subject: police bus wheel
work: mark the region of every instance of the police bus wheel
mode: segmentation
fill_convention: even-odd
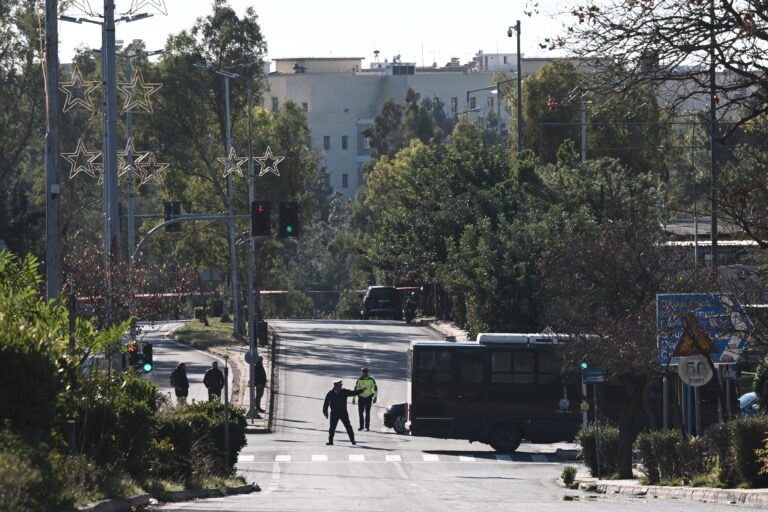
[[[514,452],[518,447],[522,438],[520,430],[514,425],[499,425],[492,431],[490,444],[496,451],[503,452]]]
[[[404,415],[398,415],[395,419],[394,417],[393,427],[396,433],[401,434],[406,434],[407,432],[406,423],[406,419]]]

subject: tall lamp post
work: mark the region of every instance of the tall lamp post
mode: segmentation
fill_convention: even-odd
[[[58,161],[59,155],[60,135],[58,93],[57,86],[59,68],[58,51],[58,26],[57,22],[58,4],[56,0],[46,0],[45,37],[45,58],[47,110],[47,119],[45,144],[46,166],[46,276],[47,299],[51,300],[56,299],[61,289],[61,255],[60,216],[60,190]]]
[[[521,24],[519,19],[514,26],[509,26],[507,33],[508,37],[512,37],[512,32],[515,31],[517,36],[517,133],[517,148],[518,152],[521,152],[523,148],[522,127],[522,89],[521,85],[522,77],[522,67],[520,49],[520,44]]]
[[[227,181],[228,224],[228,232],[230,259],[233,302],[233,337],[242,337],[240,312],[241,312],[238,274],[237,269],[237,260],[234,217],[233,192],[233,180],[232,173],[228,172],[226,177]],[[230,158],[232,151],[232,144],[230,110],[229,80],[232,78],[239,78],[240,75],[224,70],[214,70],[214,72],[224,77],[225,94],[226,144],[227,158]],[[207,63],[197,63],[193,66],[210,69],[214,69],[212,65]],[[228,166],[232,165],[232,161],[228,161]]]

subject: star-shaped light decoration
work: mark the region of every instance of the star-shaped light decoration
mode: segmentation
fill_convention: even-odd
[[[138,151],[135,149],[133,140],[132,138],[127,141],[125,150],[119,151],[117,152],[118,158],[118,176],[122,176],[130,169],[138,173],[138,166],[147,156],[149,152],[143,151]]]
[[[273,172],[276,176],[280,176],[277,166],[285,157],[281,156],[276,157],[272,154],[270,146],[267,146],[264,156],[260,157],[254,157],[261,167],[259,174],[259,178],[269,172]]]
[[[151,181],[155,181],[158,184],[162,184],[163,180],[162,174],[170,165],[170,163],[157,162],[156,158],[153,152],[149,152],[145,159],[144,157],[138,167],[137,171],[141,179],[139,185],[143,185]]]
[[[89,3],[89,0],[67,0],[62,3],[61,8],[62,13],[67,10],[71,7],[75,8],[82,13],[88,16],[96,16],[96,15]]]
[[[147,83],[145,82],[140,68],[137,68],[131,83],[119,83],[118,87],[126,96],[126,100],[122,108],[122,112],[134,111],[141,110],[152,114],[153,108],[149,97],[164,86],[160,83]]]
[[[149,6],[153,7],[159,11],[162,15],[167,15],[167,9],[165,4],[165,0],[133,0],[129,13],[134,13],[141,9],[145,6]]]
[[[71,153],[60,153],[60,156],[70,163],[70,171],[69,178],[72,179],[82,171],[94,178],[99,170],[99,164],[95,162],[103,154],[99,151],[88,151],[85,147],[84,143],[82,139],[78,139],[76,151]]]
[[[224,177],[226,177],[234,172],[239,176],[244,177],[242,167],[248,159],[247,157],[237,157],[234,147],[231,147],[228,157],[218,157],[217,160],[225,165]]]
[[[63,108],[64,114],[79,104],[88,111],[94,112],[96,108],[91,97],[91,93],[101,86],[101,81],[90,81],[84,80],[82,74],[77,65],[75,65],[73,70],[72,79],[68,82],[59,82],[59,88],[66,96]]]

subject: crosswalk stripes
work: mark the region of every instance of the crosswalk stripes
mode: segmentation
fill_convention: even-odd
[[[258,455],[250,454],[241,454],[237,460],[240,464],[272,462],[276,463],[303,462],[339,462],[343,460],[350,462],[405,462],[409,463],[420,462],[432,463],[437,462],[482,463],[494,462],[498,463],[523,462],[546,463],[551,461],[547,455],[533,453],[514,455],[493,453],[457,454],[417,453],[397,454],[362,454],[356,453],[334,452],[334,454],[276,454],[273,459],[265,460],[258,460]]]

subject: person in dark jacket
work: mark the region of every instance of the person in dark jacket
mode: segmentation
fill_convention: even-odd
[[[203,383],[208,391],[209,401],[219,401],[224,383],[224,375],[218,368],[218,364],[215,360],[206,372],[204,376]]]
[[[259,412],[266,412],[261,406],[261,401],[264,394],[265,387],[267,380],[266,372],[263,365],[263,357],[259,356],[256,362],[254,370],[254,383],[256,394],[255,400],[256,406],[256,410]]]
[[[185,363],[181,362],[174,371],[170,374],[170,383],[175,389],[175,394],[177,398],[177,402],[180,404],[185,404],[188,396],[189,385]]]
[[[328,418],[328,410],[330,406],[330,416],[329,439],[326,445],[333,445],[333,441],[335,430],[339,420],[342,422],[345,427],[352,445],[356,444],[354,432],[349,419],[347,408],[347,397],[359,395],[369,388],[365,387],[354,391],[343,388],[341,379],[333,383],[333,389],[328,392],[325,398],[323,406],[323,415]]]

